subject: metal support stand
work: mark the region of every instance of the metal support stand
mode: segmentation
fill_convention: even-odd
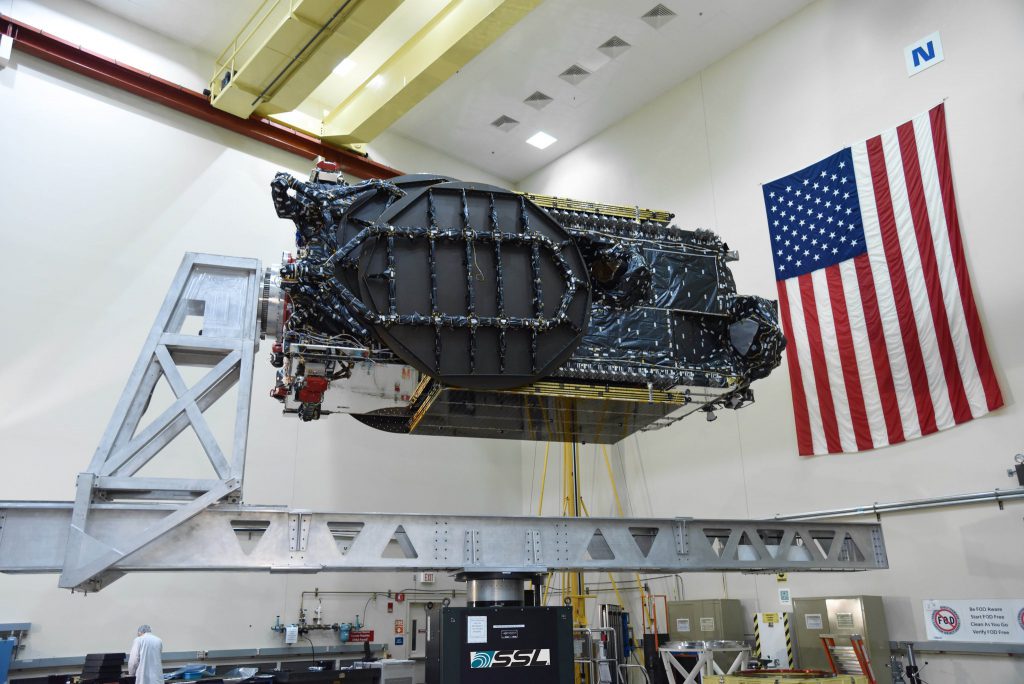
[[[586,628],[588,624],[585,601],[586,595],[584,576],[583,572],[575,572],[569,582],[571,604],[573,611],[573,622],[575,628]],[[581,518],[581,495],[579,481],[579,459],[577,442],[573,442],[571,446],[571,479],[565,483],[567,487],[571,486],[572,503],[571,508],[571,517],[576,518]],[[595,681],[591,679],[591,683]]]
[[[906,647],[907,664],[905,669],[908,679],[909,684],[922,684],[920,677],[920,669],[917,664],[914,648],[912,644],[908,643]]]
[[[237,501],[243,480],[254,354],[257,343],[256,310],[260,270],[259,260],[186,253],[88,470],[78,476],[77,489],[59,586],[93,592],[124,574],[111,568],[210,506],[225,499]],[[166,477],[141,477],[137,474],[187,427],[195,431],[216,476],[206,480]],[[167,513],[130,537],[100,541],[95,530],[93,511],[96,504],[138,499],[172,501]],[[238,387],[237,410],[231,449],[225,454],[202,413],[237,383]],[[177,400],[141,430],[140,424],[160,377],[166,380]],[[191,365],[210,369],[198,383],[188,388],[179,368]],[[202,321],[198,334],[182,334],[189,317]]]
[[[679,662],[672,651],[666,648],[661,648],[660,652],[670,684],[677,684],[676,673],[684,678],[680,684],[695,684],[699,682],[710,682],[711,677],[718,675],[727,675],[741,671],[750,657],[750,646],[728,647],[704,648],[688,650],[690,655],[696,655],[697,661],[689,671]],[[714,657],[716,653],[735,653],[734,659],[725,672],[716,662]]]
[[[289,572],[439,570],[482,576],[510,572],[529,573],[737,571],[753,572],[870,570],[888,568],[880,524],[857,523],[565,517],[522,517],[332,513],[240,505],[249,417],[254,353],[258,345],[257,308],[261,270],[257,259],[186,254],[88,470],[79,476],[75,502],[0,501],[0,573],[61,573],[60,587],[94,592],[129,571],[215,570]],[[188,427],[195,431],[214,473],[207,479],[139,476],[141,470]],[[224,452],[202,414],[237,383],[236,415],[230,451]],[[175,396],[173,404],[140,429],[159,378],[164,378]],[[581,510],[574,453],[565,457],[573,513]],[[189,366],[210,369],[190,388],[179,369]],[[582,577],[578,576],[573,594],[582,594]],[[201,319],[201,328],[188,324]]]

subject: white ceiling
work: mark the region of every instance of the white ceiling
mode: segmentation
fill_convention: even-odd
[[[392,130],[516,183],[523,179],[807,5],[811,0],[659,0],[678,15],[657,31],[639,18],[660,2],[656,0],[546,0],[509,31],[398,121]],[[595,49],[615,34],[633,46],[574,87],[557,76],[576,62],[585,66],[601,54]],[[539,129],[559,139],[543,152],[524,143]],[[539,90],[555,99],[540,112],[523,103],[524,98]],[[506,133],[489,124],[503,114],[521,122]]]
[[[814,0],[544,0],[538,7],[399,120],[390,130],[516,183],[804,7]],[[262,0],[87,0],[113,13],[211,55],[219,54],[260,4]],[[657,30],[639,18],[660,2],[678,15]],[[596,48],[614,35],[631,44],[629,49],[611,61]],[[575,63],[590,68],[593,74],[575,86],[557,76]],[[541,129],[558,140],[543,152],[526,144],[525,140]],[[539,112],[522,101],[537,90],[555,99]],[[505,133],[489,124],[504,114],[521,123]]]
[[[85,0],[91,4],[146,28],[215,57],[230,43],[261,4],[263,0]]]

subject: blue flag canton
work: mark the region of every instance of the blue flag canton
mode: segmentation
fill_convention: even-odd
[[[777,280],[787,279],[836,264],[866,252],[860,205],[854,177],[851,148],[845,149],[798,172],[764,185],[763,189]]]

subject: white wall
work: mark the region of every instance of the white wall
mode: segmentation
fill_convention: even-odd
[[[278,169],[308,175],[309,162],[16,52],[9,67],[0,71],[0,227],[7,295],[0,297],[0,381],[7,389],[0,399],[0,499],[72,500],[76,475],[89,461],[184,251],[259,257],[268,265],[292,247],[293,224],[276,219],[268,184]],[[247,503],[284,505],[330,511],[390,511],[517,514],[520,504],[519,447],[516,443],[388,435],[341,415],[306,425],[280,415],[280,406],[266,395],[274,380],[264,349],[256,363],[245,493]],[[126,576],[98,594],[85,597],[56,588],[57,576],[0,576],[0,622],[33,622],[24,658],[65,656],[126,649],[139,622],[151,623],[170,651],[279,645],[282,639],[268,629],[277,615],[294,622],[303,589],[396,590],[415,586],[409,575],[340,575],[306,576],[165,573]],[[206,58],[81,3],[64,1],[41,4],[16,0],[12,16],[103,54],[198,88],[207,71]],[[387,163],[408,171],[428,170],[502,183],[478,170],[400,138],[384,136],[377,142]],[[381,640],[391,641],[392,619],[404,617],[402,605],[391,616],[382,601],[370,604],[367,617]],[[366,597],[326,600],[324,619],[343,622],[362,612]],[[214,431],[231,426],[232,411],[213,406],[209,413]],[[194,467],[195,448],[176,450],[183,468]]]
[[[869,453],[800,459],[797,455],[787,371],[783,368],[755,385],[756,405],[738,412],[720,412],[716,423],[695,419],[620,443],[635,514],[754,517],[1013,486],[1003,473],[1021,447],[1022,408],[1014,398],[1024,391],[1024,320],[1024,276],[1021,269],[1020,189],[1024,176],[1024,40],[1024,5],[1016,0],[967,3],[950,0],[861,1],[820,0],[519,184],[523,190],[675,211],[680,226],[714,228],[742,257],[733,267],[740,292],[776,297],[760,183],[775,179],[906,120],[946,99],[951,154],[969,266],[1007,406],[991,415],[941,434]],[[891,636],[905,640],[925,638],[921,599],[1015,597],[1024,595],[1021,505],[999,510],[994,504],[939,512],[886,515],[883,519],[891,570],[851,575],[789,575],[795,596],[877,594],[885,597]],[[774,577],[692,575],[684,578],[687,598],[729,596],[743,599],[749,611],[777,609]],[[931,658],[924,676],[931,684],[1024,680],[1022,659]],[[947,61],[910,78],[906,76],[902,47],[940,29]],[[539,489],[539,468],[530,445],[524,447],[524,496]],[[606,513],[610,503],[600,472],[595,486],[584,491]],[[603,468],[587,448],[583,468]]]

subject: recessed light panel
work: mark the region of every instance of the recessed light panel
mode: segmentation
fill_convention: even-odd
[[[556,138],[544,132],[538,132],[526,141],[529,144],[537,148],[543,150],[558,140]]]

